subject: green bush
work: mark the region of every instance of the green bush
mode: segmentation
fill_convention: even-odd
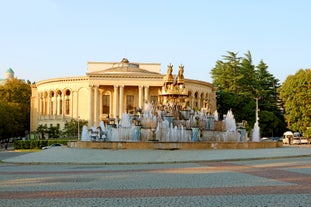
[[[45,146],[48,146],[54,143],[59,143],[65,145],[67,145],[68,140],[24,140],[26,141],[20,140],[15,140],[14,143],[14,149],[40,149]]]

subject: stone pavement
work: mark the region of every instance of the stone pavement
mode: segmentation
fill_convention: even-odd
[[[23,207],[49,207],[62,206],[71,207],[94,206],[134,207],[167,206],[174,207],[189,206],[213,207],[217,206],[262,207],[311,207],[311,147],[298,146],[269,149],[241,150],[177,150],[173,151],[165,150],[100,150],[68,148],[55,148],[21,155],[2,158],[4,162],[0,164],[0,207],[16,206]],[[16,153],[12,151],[3,153]]]
[[[311,156],[311,147],[309,146],[297,146],[277,148],[261,149],[245,149],[239,150],[235,149],[217,150],[123,150],[85,149],[61,147],[56,147],[38,152],[28,153],[23,155],[5,159],[1,161],[8,163],[33,163],[66,164],[70,163],[75,164],[140,164],[163,163],[183,163],[190,162],[213,161],[232,161],[254,159],[262,159],[298,157]]]

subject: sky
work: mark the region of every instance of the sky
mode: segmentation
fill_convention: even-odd
[[[211,70],[215,65],[217,60],[221,60],[228,51],[238,53],[242,58],[250,50],[253,62],[257,66],[262,59],[268,66],[268,71],[282,83],[288,75],[293,75],[300,69],[311,68],[311,1],[307,0],[196,0],[189,1],[171,0],[110,0],[0,0],[0,78],[4,79],[7,68],[12,68],[15,73],[15,77],[33,82],[53,78],[79,76],[84,76],[87,71],[87,62],[120,62],[125,56],[130,62],[161,63],[161,73],[166,73],[167,67],[170,63],[175,67],[173,73],[177,73],[179,64],[183,64],[185,70],[184,74],[186,78],[212,82]]]

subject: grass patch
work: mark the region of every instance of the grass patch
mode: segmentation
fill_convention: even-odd
[[[14,150],[14,152],[37,152],[42,150],[40,149],[18,149]]]

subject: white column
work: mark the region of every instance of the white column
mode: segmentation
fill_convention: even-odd
[[[43,104],[44,98],[40,96],[39,99],[39,110],[40,114],[39,112],[40,116],[44,114],[43,109]]]
[[[61,104],[62,110],[61,109],[62,112],[62,116],[64,117],[65,116],[66,104],[66,98],[65,94],[62,94],[61,98],[62,102],[62,106]]]
[[[139,87],[139,91],[138,106],[140,108],[142,108],[143,104],[143,86],[137,86]]]
[[[149,102],[150,101],[149,98],[149,86],[144,86],[144,99],[145,103],[147,100]]]
[[[73,104],[74,101],[73,100],[74,95],[73,97],[73,91],[70,91],[70,102],[69,106],[70,114],[71,118],[73,118],[73,110],[74,112],[73,107],[74,109]]]
[[[45,108],[46,114],[47,115],[51,115],[51,106],[50,108],[51,102],[51,98],[49,94],[48,94],[46,98],[47,102],[46,100],[46,107],[45,105],[46,110]]]
[[[79,117],[80,116],[79,111],[79,93],[80,92],[76,91],[76,96],[75,97],[76,99],[72,101],[73,103],[73,108],[77,109],[76,110],[76,116]]]
[[[43,100],[42,107],[42,113],[43,111],[42,115],[46,115],[46,97],[42,97],[44,98],[41,100]]]
[[[92,115],[93,111],[93,88],[91,85],[89,88],[89,127],[92,127],[93,125],[93,113]]]
[[[59,115],[60,113],[60,103],[61,97],[59,96],[57,96],[57,113],[55,114]]]
[[[124,85],[121,85],[120,88],[119,104],[119,118],[123,117],[122,116],[123,111],[124,113]]]
[[[99,101],[98,95],[99,97],[98,92],[98,86],[95,86],[94,103],[94,123],[97,127],[99,124],[99,109],[98,111],[99,106],[98,99]]]
[[[193,96],[191,96],[191,108],[193,109],[195,107],[194,104],[195,97]]]
[[[103,91],[99,91],[99,102],[98,100],[99,104],[99,116],[101,120],[101,115],[103,112],[102,113],[102,108],[103,102],[102,104]]]
[[[56,115],[57,113],[57,98],[56,94],[54,94],[53,101],[53,115]]]
[[[117,115],[118,117],[118,106],[119,108],[118,100],[118,85],[114,85],[114,93],[113,108],[113,116],[115,119]]]

